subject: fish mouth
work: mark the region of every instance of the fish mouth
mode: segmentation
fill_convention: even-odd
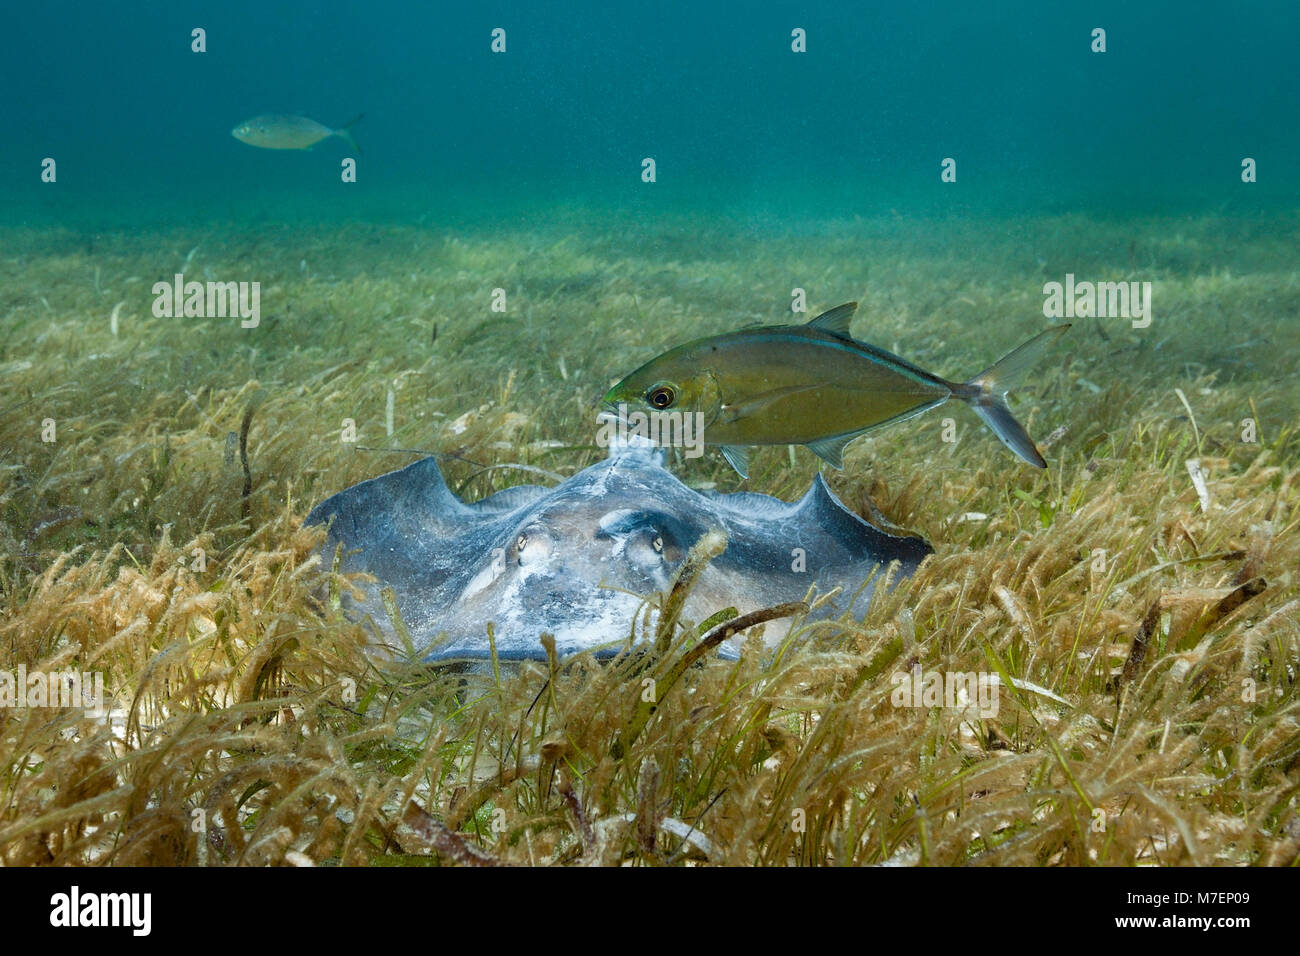
[[[598,399],[592,403],[594,407],[605,409],[615,409],[619,403],[614,400],[615,393],[617,390],[617,385],[608,391],[602,398]]]

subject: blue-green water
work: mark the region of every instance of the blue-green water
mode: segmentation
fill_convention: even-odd
[[[0,70],[6,145],[0,153],[0,217],[9,224],[264,222],[268,219],[478,222],[537,218],[559,204],[633,211],[646,220],[671,207],[808,222],[882,213],[971,216],[988,212],[1051,213],[1080,209],[1111,216],[1176,209],[1258,213],[1294,207],[1299,183],[1300,8],[1285,2],[1047,5],[1025,1],[973,8],[968,4],[699,3],[607,4],[254,3],[227,3],[39,4],[8,11]],[[363,112],[357,183],[339,182],[342,141],[329,140],[307,153],[248,148],[229,136],[234,124],[262,113],[302,113],[334,127]],[[41,182],[41,160],[57,161],[57,183]],[[1242,159],[1257,161],[1258,182],[1241,182]],[[940,182],[943,159],[956,160],[956,183]],[[206,52],[191,51],[193,28],[206,30]],[[642,160],[655,159],[657,182],[642,182]],[[1105,29],[1106,52],[1092,52],[1094,27]],[[793,30],[806,31],[806,53],[792,52]],[[505,30],[505,53],[490,50],[495,28]]]

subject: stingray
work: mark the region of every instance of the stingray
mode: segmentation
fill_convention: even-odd
[[[817,615],[839,614],[868,598],[889,564],[898,562],[891,581],[909,575],[932,550],[927,542],[890,524],[872,506],[864,519],[845,508],[818,473],[804,497],[792,504],[757,492],[722,494],[692,490],[666,470],[663,451],[647,444],[616,445],[607,458],[554,487],[516,486],[469,504],[448,489],[434,457],[360,483],[321,502],[308,514],[307,523],[329,525],[323,549],[327,565],[339,555],[340,571],[372,574],[378,583],[359,581],[366,597],[348,601],[348,613],[369,622],[379,643],[429,661],[483,660],[490,657],[489,623],[500,660],[546,659],[541,634],[553,635],[559,656],[595,649],[598,656],[613,656],[644,635],[662,594],[671,588],[691,548],[711,531],[724,533],[727,547],[704,568],[689,592],[681,617],[698,623],[729,607],[741,614],[808,597],[811,588],[830,597],[817,605]],[[770,645],[788,631],[789,621],[767,623],[764,638]],[[735,660],[744,634],[721,645],[720,656]]]

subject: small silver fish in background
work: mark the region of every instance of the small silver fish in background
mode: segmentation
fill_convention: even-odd
[[[244,143],[261,148],[283,150],[287,149],[308,150],[318,143],[333,136],[337,136],[349,144],[359,155],[362,151],[352,132],[352,128],[363,118],[363,114],[338,129],[333,129],[307,117],[280,115],[264,115],[245,121],[234,128],[231,132],[234,137]]]

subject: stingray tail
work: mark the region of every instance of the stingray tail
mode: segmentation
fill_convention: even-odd
[[[363,119],[365,114],[360,114],[354,119],[333,132],[347,143],[358,154],[364,153],[353,133],[353,128]]]
[[[1047,329],[1023,344],[968,382],[954,387],[954,394],[969,404],[1004,444],[1024,461],[1039,468],[1046,468],[1046,463],[1026,429],[1013,415],[1006,401],[1007,394],[1019,386],[1026,371],[1040,360],[1044,353],[1071,325],[1065,324]]]

